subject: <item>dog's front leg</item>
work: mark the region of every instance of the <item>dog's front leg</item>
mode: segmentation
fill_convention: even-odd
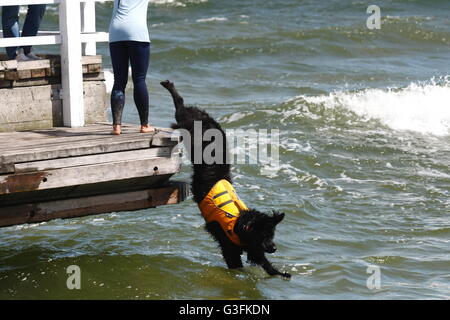
[[[260,265],[269,275],[279,275],[288,278],[292,277],[291,276],[290,274],[285,272],[281,272],[274,267],[266,257],[264,253],[265,252],[254,250],[256,251],[249,250],[248,253],[248,260],[253,263]]]

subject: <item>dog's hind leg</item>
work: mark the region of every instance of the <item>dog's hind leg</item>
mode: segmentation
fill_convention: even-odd
[[[206,224],[205,228],[214,238],[218,242],[222,252],[223,256],[228,268],[231,269],[239,268],[243,267],[241,257],[242,249],[237,246],[230,241],[222,229],[220,225],[216,222],[211,222]]]

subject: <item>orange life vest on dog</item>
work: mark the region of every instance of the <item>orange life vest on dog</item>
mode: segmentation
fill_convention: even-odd
[[[247,206],[239,198],[235,190],[228,180],[222,179],[216,183],[203,200],[199,204],[200,211],[206,222],[216,221],[220,224],[225,233],[232,242],[240,246],[241,244],[239,237],[235,234],[234,229],[235,224],[242,210],[248,210]]]

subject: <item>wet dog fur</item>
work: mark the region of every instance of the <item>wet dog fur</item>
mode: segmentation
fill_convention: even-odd
[[[292,275],[288,273],[278,271],[266,258],[265,253],[272,253],[277,250],[273,240],[276,225],[284,219],[284,213],[273,211],[267,214],[251,208],[240,212],[240,216],[235,224],[234,231],[239,237],[242,246],[235,245],[227,236],[218,222],[212,222],[206,223],[206,229],[218,243],[227,266],[231,269],[242,267],[241,255],[246,251],[249,263],[260,265],[269,275],[278,275],[288,278]],[[185,106],[183,98],[179,95],[172,82],[168,81],[160,82],[172,95],[176,111],[175,115],[176,123],[172,125],[172,129],[185,129],[189,131],[191,139],[189,157],[194,154],[194,121],[201,121],[203,134],[207,129],[217,129],[222,133],[223,139],[221,147],[214,150],[223,150],[223,161],[217,161],[212,164],[206,164],[202,158],[199,164],[193,163],[192,190],[194,200],[198,205],[220,179],[224,179],[232,183],[230,172],[230,166],[226,161],[227,144],[225,134],[219,123],[215,120],[205,111],[193,106]],[[215,143],[214,139],[212,142],[204,141],[202,145],[202,152],[209,143]]]

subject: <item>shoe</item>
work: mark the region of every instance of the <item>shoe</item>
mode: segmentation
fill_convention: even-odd
[[[15,60],[19,61],[17,62],[31,61],[31,59],[27,57],[24,53],[23,49],[19,49],[17,52],[17,56],[16,56]]]
[[[25,56],[31,60],[43,60],[43,58],[41,58],[36,55],[32,52],[29,53]]]

